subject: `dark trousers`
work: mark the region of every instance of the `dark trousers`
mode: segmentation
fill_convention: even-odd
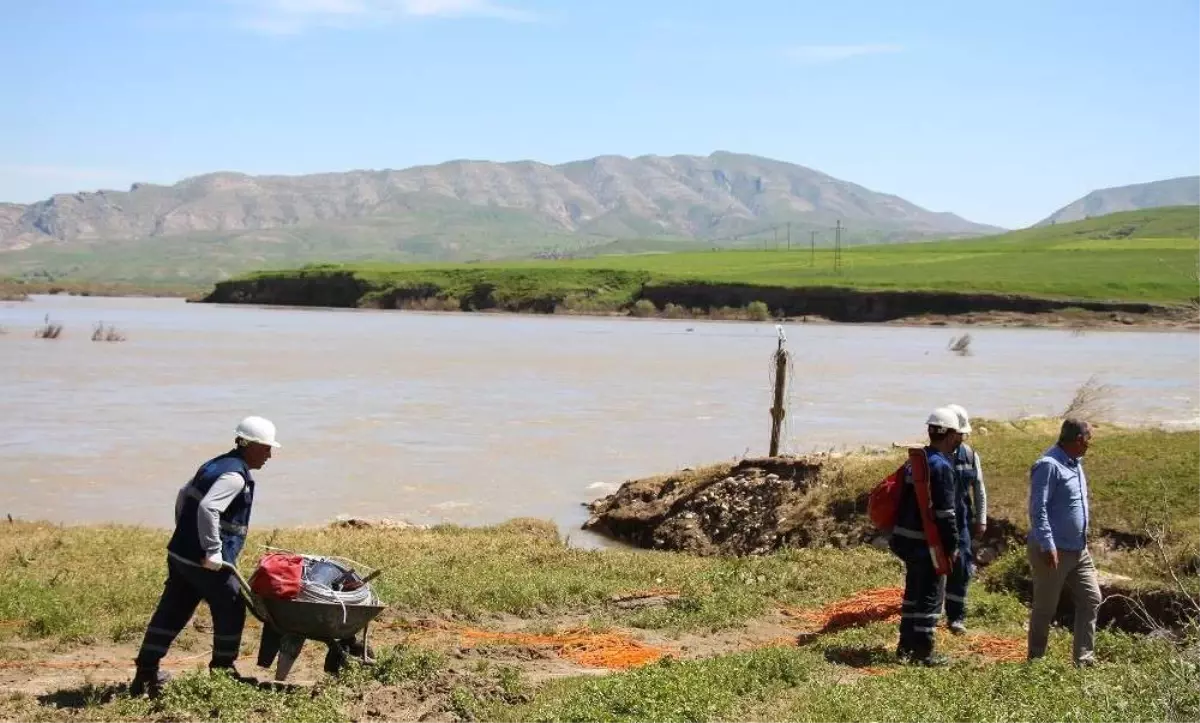
[[[162,595],[149,623],[136,660],[137,668],[145,670],[155,670],[178,635],[191,619],[200,602],[205,601],[209,605],[213,622],[213,648],[210,667],[231,667],[238,656],[245,619],[245,609],[238,582],[228,570],[213,571],[179,562],[168,557],[168,574]]]
[[[946,580],[945,587],[945,612],[949,622],[965,622],[968,586],[974,571],[974,564],[973,555],[969,547],[964,548],[960,547],[960,554]]]
[[[901,616],[898,655],[920,659],[932,654],[934,644],[934,633],[942,601],[944,578],[936,574],[928,549],[923,546],[914,548],[903,556],[906,574]]]

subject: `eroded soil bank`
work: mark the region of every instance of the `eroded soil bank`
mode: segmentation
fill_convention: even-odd
[[[443,283],[432,281],[397,285],[365,279],[350,272],[330,271],[300,275],[263,273],[256,276],[219,282],[202,302],[219,303],[354,308],[406,309],[655,316],[695,318],[823,320],[848,323],[908,322],[926,324],[970,324],[1012,326],[1135,327],[1195,328],[1198,320],[1193,308],[1148,303],[1040,298],[1021,295],[891,290],[870,291],[835,287],[784,287],[726,283],[656,282],[622,276],[614,281],[581,281],[575,287],[540,285],[523,278],[520,283],[483,278]]]

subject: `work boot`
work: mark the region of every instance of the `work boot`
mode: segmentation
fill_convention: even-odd
[[[944,667],[950,665],[950,660],[946,655],[935,653],[931,653],[924,657],[915,659],[914,662],[925,667]]]
[[[967,629],[964,621],[960,620],[949,622],[948,628],[953,635],[959,636],[966,635]]]
[[[215,673],[222,673],[227,675],[235,681],[243,683],[255,683],[256,679],[241,675],[233,663],[217,663],[219,664],[210,663],[209,668],[210,674]]]
[[[130,696],[135,697],[141,697],[147,695],[151,698],[156,698],[161,694],[162,688],[172,679],[169,674],[156,668],[138,668],[129,688]]]

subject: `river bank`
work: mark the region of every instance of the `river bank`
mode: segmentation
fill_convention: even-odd
[[[656,280],[649,272],[578,268],[473,268],[393,270],[377,272],[329,267],[310,267],[296,271],[264,272],[218,283],[201,301],[205,303],[480,312],[493,311],[541,314],[603,315],[688,319],[819,321],[854,323],[973,324],[1002,326],[1200,328],[1200,318],[1192,306],[1074,298],[1053,298],[1022,295],[921,290],[858,289],[832,286],[790,287],[733,283]]]
[[[153,284],[133,282],[76,280],[64,279],[52,280],[8,279],[0,277],[0,301],[24,301],[35,295],[51,295],[117,297],[194,298],[202,298],[206,292],[206,287],[193,285],[167,284]]]
[[[337,679],[321,675],[321,646],[308,646],[287,688],[251,687],[204,673],[211,627],[205,614],[184,632],[166,663],[180,678],[159,701],[130,699],[125,688],[145,622],[162,585],[164,529],[106,525],[66,526],[9,519],[0,530],[0,683],[10,693],[0,701],[0,718],[47,720],[274,720],[282,717],[329,720],[783,720],[968,718],[979,720],[1080,718],[1084,719],[1190,720],[1200,714],[1200,666],[1187,621],[1147,637],[1111,617],[1098,635],[1099,666],[1083,672],[1070,667],[1070,630],[1054,630],[1049,658],[1033,666],[1022,662],[1026,607],[1018,555],[1008,551],[984,569],[970,592],[967,637],[938,632],[938,645],[957,661],[949,670],[923,670],[898,664],[894,657],[901,565],[869,541],[818,535],[750,554],[699,555],[676,551],[632,549],[585,550],[570,546],[553,524],[525,518],[485,527],[335,524],[303,529],[254,526],[241,567],[248,572],[263,545],[347,557],[384,570],[375,588],[390,607],[371,629],[378,665],[345,670]],[[1171,586],[1159,569],[1154,545],[1131,534],[1146,517],[1148,492],[1167,491],[1155,506],[1174,527],[1166,547],[1187,590],[1195,591],[1194,553],[1198,434],[1101,427],[1088,458],[1096,516],[1107,530],[1097,540],[1102,568],[1127,573],[1126,593]],[[979,422],[978,443],[987,471],[997,529],[1000,519],[1019,519],[1020,497],[1014,481],[1051,432],[1049,422]],[[807,493],[806,515],[854,523],[843,502],[894,462],[890,451],[832,457]],[[242,673],[266,681],[270,672],[251,665],[259,630],[253,623],[243,641]],[[1102,684],[1105,696],[1086,694]]]

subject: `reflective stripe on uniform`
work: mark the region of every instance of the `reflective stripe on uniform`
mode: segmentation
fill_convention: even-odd
[[[171,630],[155,627],[148,627],[146,631],[149,634],[160,635],[164,635],[173,637],[179,634],[182,631],[176,630]]]
[[[898,536],[922,541],[926,539],[926,534],[922,531],[917,531],[902,527],[894,526],[892,532],[893,534]]]

